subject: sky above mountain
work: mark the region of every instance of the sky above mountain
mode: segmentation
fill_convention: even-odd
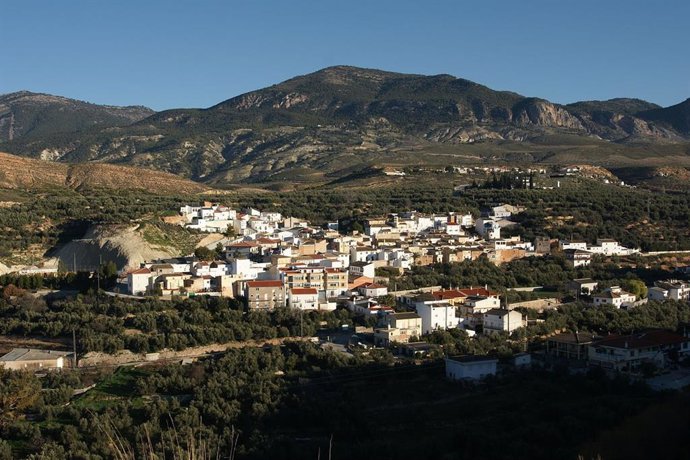
[[[0,42],[4,44],[0,67],[0,93],[24,90],[50,93],[101,104],[148,106],[157,110],[179,107],[206,107],[236,95],[325,67],[342,64],[410,73],[455,75],[501,90],[509,90],[561,103],[630,96],[669,106],[690,97],[690,61],[687,57],[687,45],[690,41],[690,4],[687,0],[645,1],[634,0],[524,1],[472,1],[360,0],[218,1],[120,0],[116,2],[4,0],[0,17]]]

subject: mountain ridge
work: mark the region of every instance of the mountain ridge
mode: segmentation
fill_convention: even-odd
[[[685,118],[685,102],[667,109],[640,99],[620,98],[603,101],[583,101],[563,106],[538,97],[526,97],[510,91],[496,91],[478,83],[444,74],[429,76],[391,72],[347,66],[333,66],[227,99],[206,109],[172,109],[155,113],[124,126],[94,127],[71,134],[49,134],[40,138],[14,140],[0,145],[13,153],[65,162],[106,162],[158,169],[208,183],[267,182],[291,177],[295,180],[311,181],[375,163],[414,164],[430,160],[435,151],[449,151],[449,161],[491,161],[495,159],[557,161],[562,150],[600,162],[619,162],[631,155],[640,162],[640,146],[652,146],[648,154],[653,161],[672,153],[674,163],[688,155],[684,146],[690,139],[690,125]]]
[[[26,136],[38,137],[53,134],[75,132],[94,127],[103,127],[124,126],[152,115],[155,111],[143,106],[123,106],[101,105],[88,102],[50,94],[32,92],[24,90],[0,95],[0,141],[9,141]]]

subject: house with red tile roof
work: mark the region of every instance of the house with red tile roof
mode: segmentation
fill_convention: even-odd
[[[277,307],[284,307],[286,303],[285,289],[282,281],[264,280],[255,280],[246,282],[245,291],[245,298],[249,309],[267,309],[271,310]]]

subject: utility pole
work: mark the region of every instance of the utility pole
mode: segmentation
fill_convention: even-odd
[[[76,269],[76,253],[73,253],[73,271],[76,275],[77,270]]]
[[[97,271],[97,293],[100,292],[100,272],[102,265],[102,257],[99,253],[99,263]]]
[[[99,264],[97,268],[97,281],[96,302],[96,310],[99,311],[99,307],[100,287],[100,271],[102,263],[102,259],[100,253],[99,256]]]
[[[75,369],[78,367],[77,358],[77,357],[76,334],[75,329],[74,327],[72,331],[73,341],[73,358],[72,362]]]
[[[648,220],[651,221],[651,207],[650,209],[651,202],[651,198],[648,198],[647,203],[647,210]]]

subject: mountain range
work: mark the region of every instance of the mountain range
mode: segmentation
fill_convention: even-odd
[[[53,96],[23,92],[0,96],[0,149],[19,155],[69,163],[102,162],[139,166],[169,172],[214,185],[244,182],[313,182],[333,180],[372,166],[453,165],[502,162],[557,164],[583,162],[607,166],[631,164],[668,165],[690,165],[690,99],[668,108],[637,99],[617,99],[560,105],[541,99],[493,89],[449,75],[423,76],[344,66],[335,66],[235,97],[206,109],[177,109],[154,113],[149,108],[100,106]]]

